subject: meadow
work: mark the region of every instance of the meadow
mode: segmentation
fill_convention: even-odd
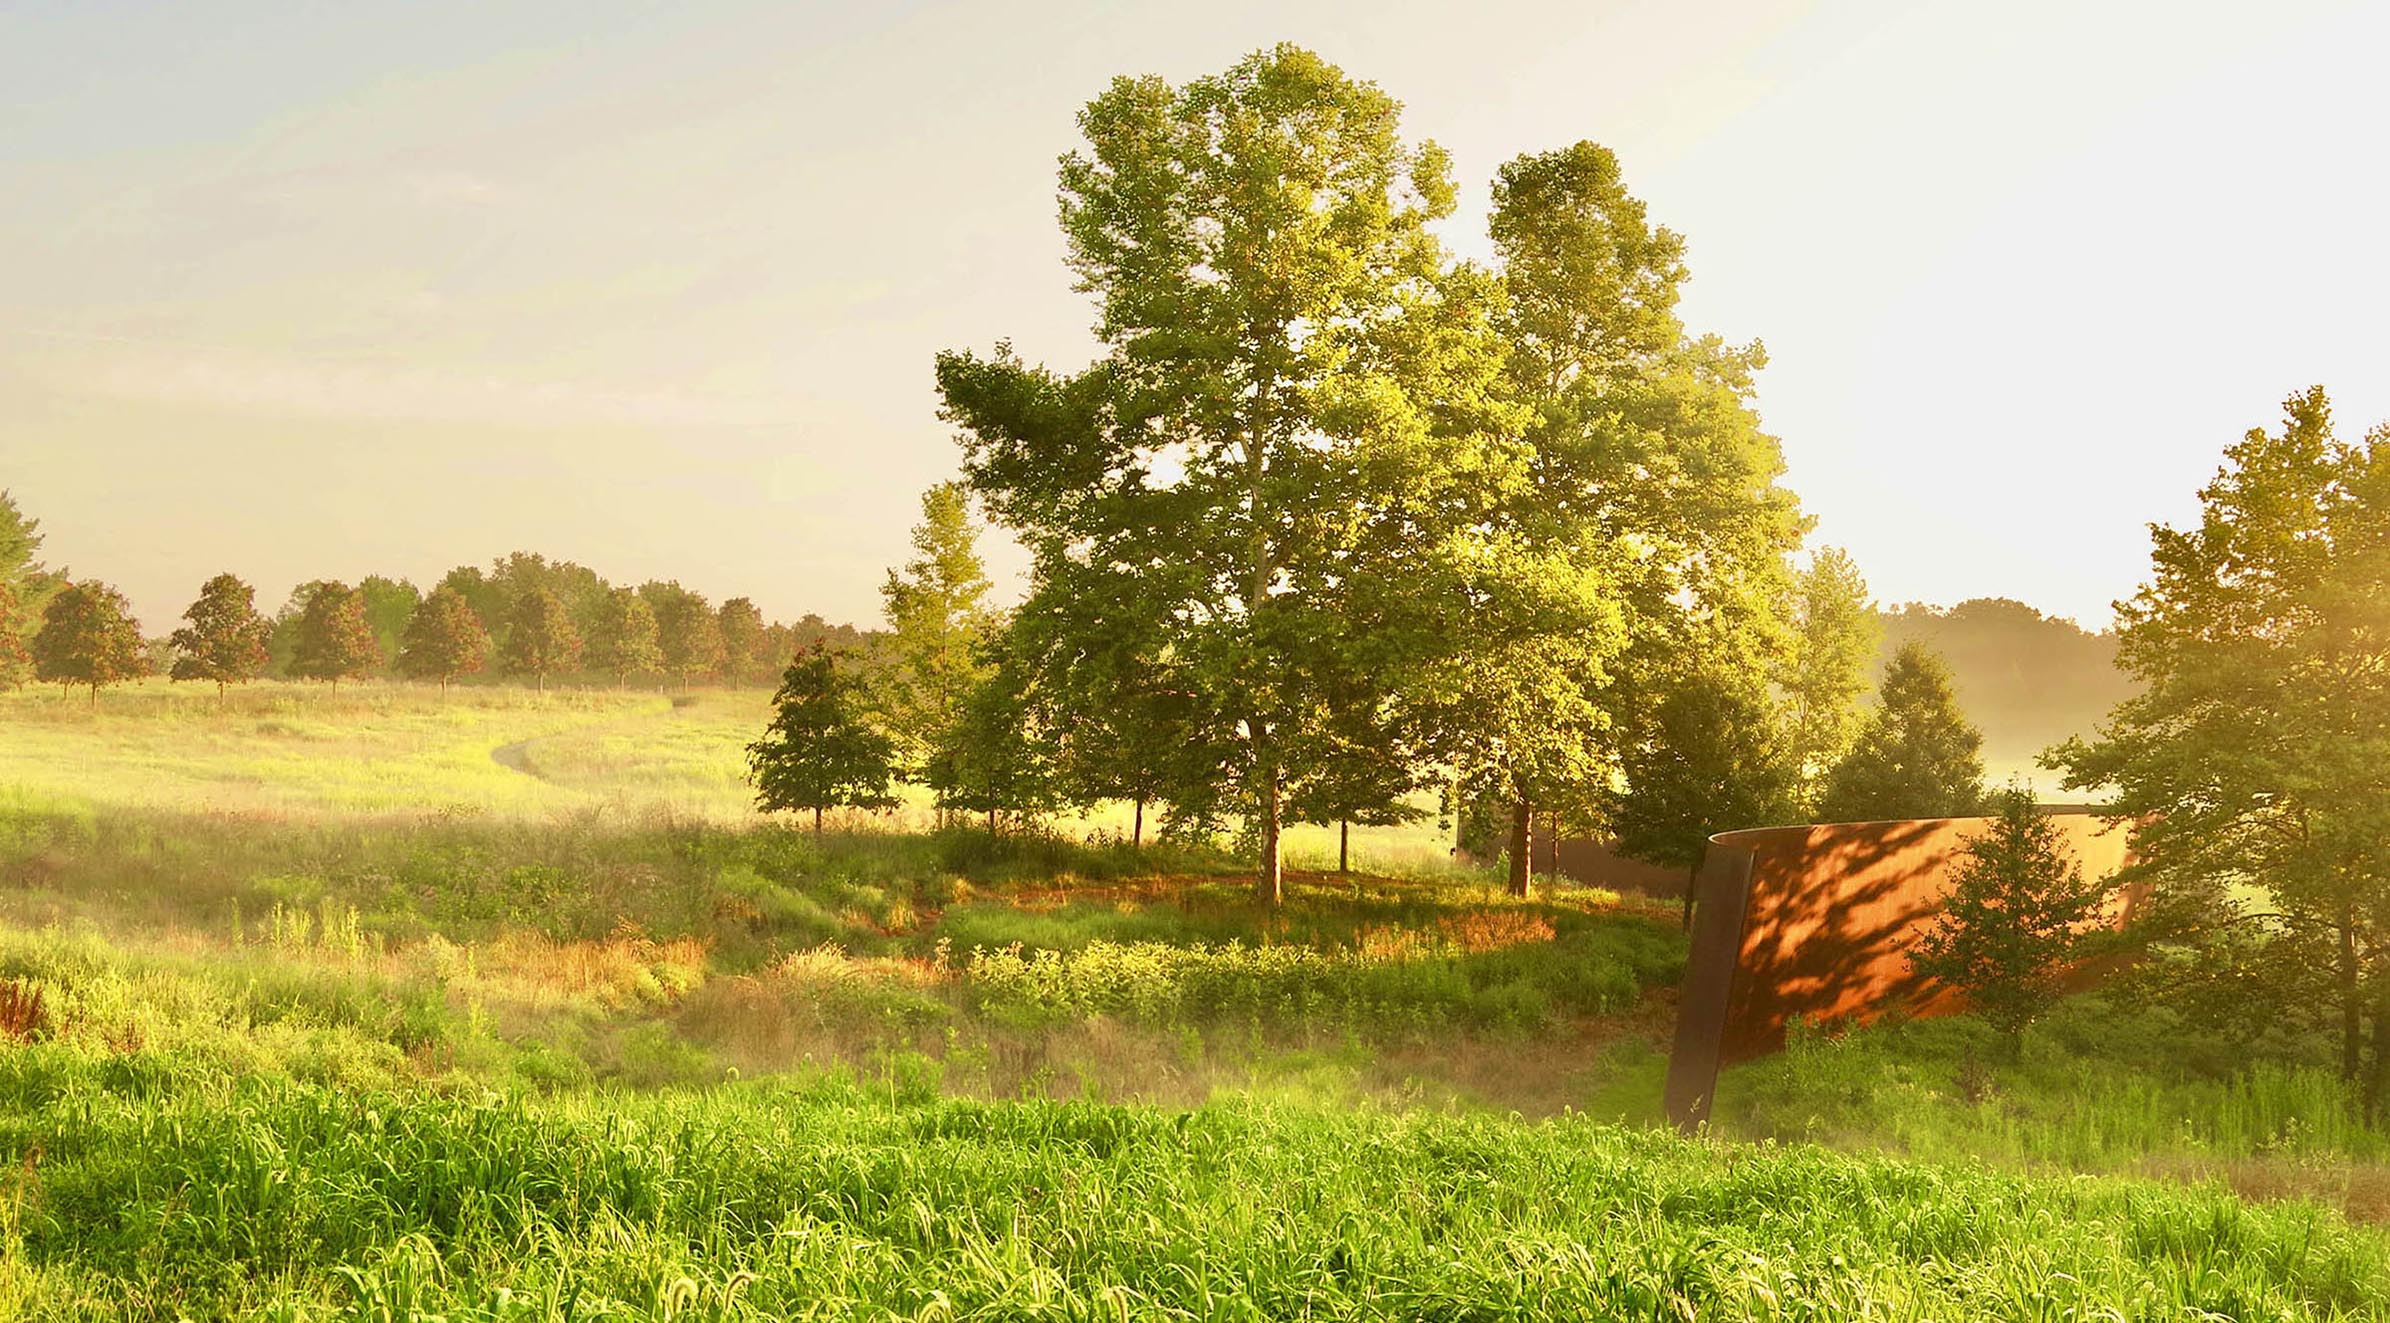
[[[2328,1075],[2246,1060],[2153,1012],[2079,998],[2005,1060],[1969,1020],[1799,1037],[1790,1052],[1728,1073],[1711,1135],[1685,1140],[1653,1124],[1682,941],[1672,907],[1567,885],[1522,902],[1442,856],[1433,824],[1356,831],[1357,876],[1298,871],[1283,911],[1258,911],[1230,858],[1197,846],[1128,847],[1105,816],[1035,831],[929,830],[925,809],[839,819],[823,837],[748,812],[740,749],[761,720],[765,696],[261,685],[229,697],[152,683],[87,703],[37,691],[0,697],[0,1317],[454,1319],[904,1317],[2374,1317],[2390,1294],[2390,1142]]]

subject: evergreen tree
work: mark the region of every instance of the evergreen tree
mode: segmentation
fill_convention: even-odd
[[[263,673],[269,659],[266,642],[273,626],[255,609],[252,587],[228,572],[209,579],[183,617],[188,623],[170,636],[174,656],[168,673],[173,681],[195,680],[216,682],[222,697],[228,685],[245,683]]]
[[[887,574],[881,592],[890,629],[876,641],[873,657],[873,691],[908,776],[927,778],[930,758],[959,720],[964,701],[987,675],[980,654],[992,627],[983,601],[990,588],[977,548],[977,532],[970,515],[967,488],[950,481],[929,488],[921,499],[922,517],[911,533],[914,559]]]
[[[1976,812],[1982,798],[1981,737],[1959,709],[1946,667],[1921,645],[1905,645],[1886,667],[1877,708],[1865,723],[1852,749],[1829,773],[1819,804],[1820,819],[1839,822],[1964,816]]]
[[[93,582],[70,583],[52,596],[44,610],[43,623],[31,641],[30,650],[38,679],[66,687],[89,685],[95,708],[101,688],[148,674],[148,651],[123,595],[109,585]]]
[[[463,594],[454,587],[439,587],[413,611],[402,634],[396,664],[399,674],[411,679],[436,681],[444,691],[457,677],[482,670],[491,646],[488,635]]]
[[[2013,1047],[2024,1028],[2047,1011],[2061,993],[2061,977],[2080,951],[2088,925],[2100,914],[2106,888],[2084,880],[2055,823],[2038,810],[2030,793],[2016,785],[1996,797],[1997,814],[1985,830],[1972,838],[1953,873],[1937,921],[1920,934],[1908,957],[1914,971],[1965,994],[1973,1011],[2007,1035]]]
[[[381,665],[383,658],[365,613],[363,594],[339,581],[317,581],[300,590],[304,598],[293,627],[287,673],[295,678],[324,680],[336,687],[340,679],[366,676]]]
[[[1693,882],[1707,853],[1709,837],[1721,831],[1775,824],[1791,814],[1794,780],[1778,706],[1766,684],[1764,664],[1736,657],[1739,639],[1711,634],[1702,646],[1668,650],[1651,669],[1637,667],[1631,679],[1619,784],[1613,789],[1606,818],[1623,855],[1687,872],[1683,922],[1690,928],[1695,897]]]
[[[766,812],[811,810],[814,834],[821,834],[823,810],[836,807],[891,808],[897,803],[892,791],[894,747],[891,740],[870,721],[864,687],[839,656],[817,644],[799,655],[789,664],[774,698],[775,716],[762,737],[748,747],[751,781],[757,788],[759,809]]]
[[[584,660],[590,666],[615,678],[618,689],[633,675],[657,672],[663,668],[656,617],[648,602],[631,588],[616,588],[596,607],[586,641]]]
[[[0,578],[0,693],[23,687],[33,676],[33,661],[25,638],[30,631],[29,613],[24,608],[14,586]]]
[[[1789,756],[1797,778],[1797,797],[1804,808],[1816,804],[1826,774],[1847,754],[1864,721],[1858,700],[1865,693],[1867,669],[1875,655],[1881,629],[1867,585],[1854,560],[1840,548],[1820,548],[1795,583],[1793,651],[1782,684],[1789,707]]]
[[[569,670],[580,658],[581,640],[561,599],[547,587],[532,587],[517,599],[509,616],[507,633],[498,658],[504,674],[533,677],[540,692],[544,693],[546,678],[552,673]]]
[[[765,623],[759,609],[751,599],[743,596],[725,600],[717,613],[717,628],[723,654],[722,673],[732,684],[743,685],[756,677],[759,667],[769,667],[769,659],[764,656]]]

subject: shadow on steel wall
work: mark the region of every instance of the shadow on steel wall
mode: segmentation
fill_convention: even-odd
[[[1987,829],[1990,818],[1954,818],[1771,828],[1725,833],[1715,837],[1697,882],[1698,907],[1667,1084],[1666,1111],[1680,1126],[1706,1120],[1720,1068],[1782,1049],[1789,1021],[1868,1023],[1890,1013],[1924,1018],[1965,1009],[1959,997],[1919,980],[1908,968],[1907,950],[1934,914],[1967,840]],[[2067,846],[2089,878],[2109,877],[2127,862],[2128,824],[2077,811],[2056,813]],[[2117,926],[2129,919],[2137,895],[2112,899],[2104,920]],[[2087,984],[2105,970],[2085,968],[2073,981]]]

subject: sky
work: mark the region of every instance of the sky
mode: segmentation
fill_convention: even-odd
[[[2146,572],[2149,523],[2186,521],[2225,447],[2307,384],[2326,385],[2349,437],[2390,416],[2390,178],[2380,168],[2390,113],[2378,76],[2390,5],[1748,0],[1130,4],[346,3],[0,3],[0,482],[47,533],[45,560],[121,586],[153,633],[168,629],[206,576],[229,568],[272,607],[305,579],[438,575],[521,548],[581,561],[619,582],[671,577],[718,598],[750,595],[772,616],[877,622],[884,568],[903,559],[920,489],[956,473],[958,450],[935,414],[932,355],[1009,338],[1024,355],[1072,369],[1096,353],[1055,222],[1054,161],[1078,143],[1073,114],[1119,73],[1195,78],[1280,40],[1305,44],[1403,101],[1405,134],[1447,146],[1463,191],[1447,243],[1481,258],[1487,180],[1510,157],[1591,138],[1614,149],[1653,216],[1689,241],[1688,323],[1769,349],[1758,404],[1822,543],[1850,548],[1885,603],[2010,596],[2097,628]]]

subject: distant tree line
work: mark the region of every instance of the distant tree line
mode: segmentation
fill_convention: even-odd
[[[546,687],[550,683],[760,684],[805,648],[858,649],[868,641],[865,633],[809,615],[793,623],[767,622],[752,600],[740,596],[714,606],[706,597],[667,580],[619,587],[579,564],[517,551],[484,568],[460,565],[424,592],[407,580],[371,575],[356,585],[325,579],[301,584],[275,615],[260,613],[252,586],[229,572],[208,579],[170,636],[145,641],[124,597],[111,586],[46,568],[35,558],[42,541],[38,522],[24,516],[8,493],[0,492],[0,690],[35,681],[90,689],[94,703],[105,687],[155,673],[227,688],[267,676],[327,683],[391,677],[448,685],[472,676]]]
[[[963,446],[963,480],[928,493],[912,559],[884,585],[889,631],[861,654],[803,659],[785,674],[778,722],[751,750],[763,806],[806,811],[885,804],[897,779],[929,787],[942,811],[1002,824],[1104,799],[1130,801],[1136,839],[1153,809],[1165,834],[1237,834],[1265,904],[1281,899],[1283,824],[1399,821],[1435,792],[1492,824],[1523,894],[1534,831],[1606,829],[1643,857],[1694,867],[1711,832],[1833,810],[1869,816],[1968,810],[1981,794],[1980,739],[1957,712],[1947,673],[1921,649],[1902,654],[1872,715],[1861,710],[1879,625],[1856,569],[1837,552],[1798,557],[1808,527],[1751,401],[1763,350],[1688,333],[1674,311],[1686,271],[1682,238],[1650,222],[1609,151],[1591,142],[1515,159],[1494,180],[1491,266],[1452,261],[1431,229],[1454,205],[1445,153],[1401,139],[1396,102],[1305,51],[1282,46],[1190,84],[1122,78],[1081,113],[1087,145],[1061,166],[1062,222],[1074,277],[1098,301],[1102,356],[1073,374],[1026,363],[1009,349],[939,355],[942,412]],[[1029,550],[1029,589],[1016,609],[991,611],[975,546],[975,508]]]

